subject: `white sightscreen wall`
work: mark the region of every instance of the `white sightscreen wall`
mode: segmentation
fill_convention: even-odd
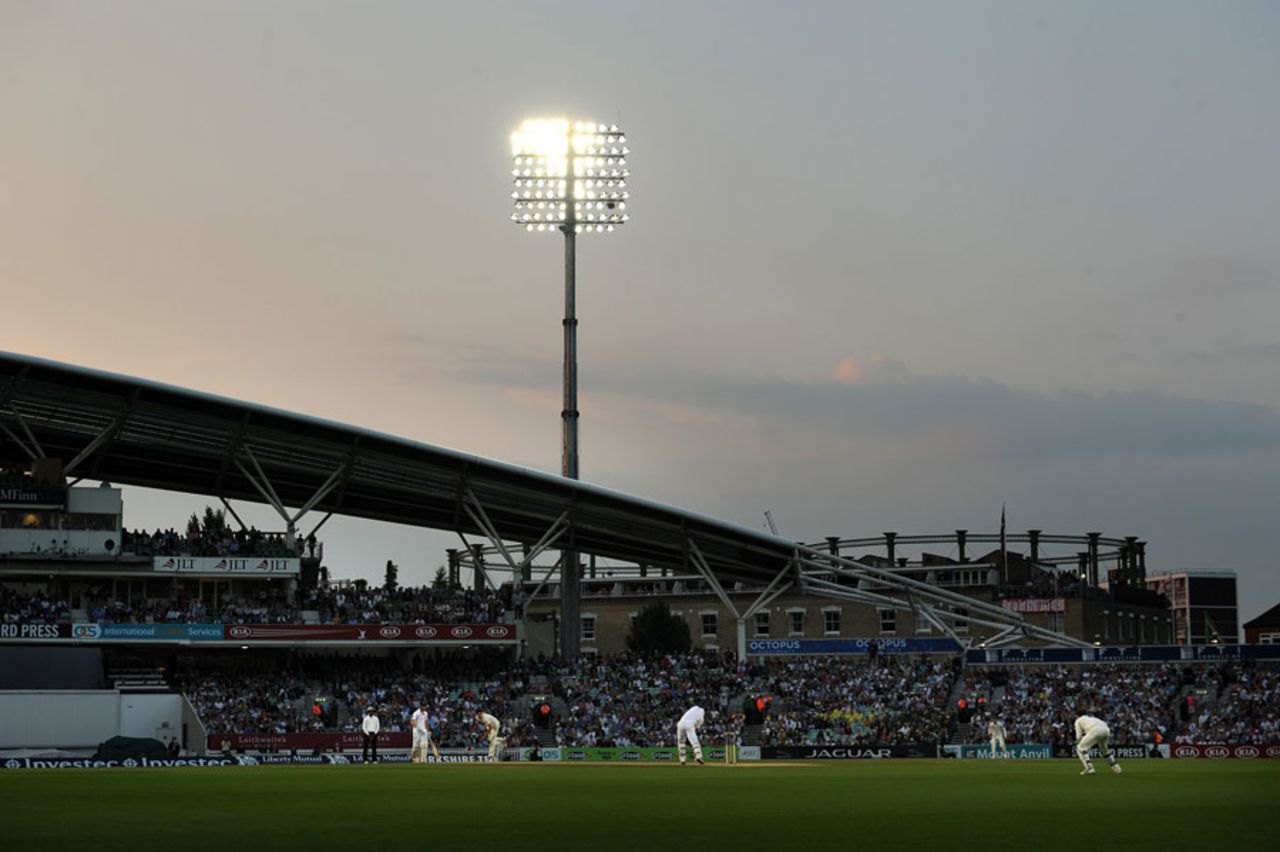
[[[186,741],[179,743],[187,754],[205,754],[207,750],[207,731],[190,700],[184,695],[182,699],[182,723],[186,725]]]
[[[0,749],[19,748],[93,748],[119,732],[119,695],[113,691],[0,691]]]
[[[155,738],[166,744],[170,738],[178,738],[181,745],[182,697],[177,694],[136,694],[124,693],[119,696],[119,734],[128,737]]]

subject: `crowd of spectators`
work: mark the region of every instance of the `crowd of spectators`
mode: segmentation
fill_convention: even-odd
[[[286,594],[278,588],[269,588],[220,598],[216,605],[207,605],[198,597],[181,592],[166,598],[138,597],[132,600],[114,598],[104,593],[87,595],[86,613],[90,622],[108,624],[143,623],[231,624],[296,623],[300,620],[298,609],[289,603]]]
[[[180,532],[171,527],[163,530],[122,530],[122,552],[140,556],[250,556],[268,558],[295,558],[315,553],[316,543],[314,536],[305,539],[297,538],[291,547],[282,533],[266,533],[255,528],[237,529],[217,525],[203,526],[198,523],[189,523],[185,532]]]
[[[313,698],[304,679],[278,673],[229,676],[209,674],[179,683],[210,733],[283,734],[326,730],[323,719],[309,713]]]
[[[7,624],[48,624],[69,623],[71,612],[69,602],[59,596],[45,592],[23,593],[0,587],[0,622]]]
[[[1129,744],[1160,742],[1191,743],[1280,744],[1280,667],[1244,662],[1210,666],[1068,666],[975,670],[967,672],[963,693],[978,711],[972,721],[971,740],[986,741],[986,723],[993,715],[1004,722],[1011,742],[1045,742],[1057,745],[1070,742],[1075,715],[1090,711],[1108,723],[1114,743]]]
[[[568,747],[637,747],[673,745],[675,720],[694,703],[708,711],[700,736],[705,743],[742,742],[744,698],[770,693],[779,712],[764,725],[761,744],[835,744],[936,741],[947,728],[946,700],[955,675],[950,661],[888,660],[870,664],[843,658],[779,661],[764,665],[739,666],[730,658],[693,654],[644,658],[630,654],[568,662],[540,660],[511,661],[495,653],[487,657],[443,657],[416,671],[406,671],[392,658],[312,657],[268,678],[257,674],[241,677],[232,670],[189,677],[182,682],[210,733],[283,733],[317,730],[356,731],[367,707],[375,707],[385,731],[408,731],[409,717],[420,701],[427,705],[436,742],[442,747],[476,746],[484,733],[473,717],[480,708],[500,717],[509,747],[533,746],[538,741],[529,708],[530,695],[546,696],[558,707],[552,735],[557,744]],[[338,713],[327,718],[307,715],[317,697],[334,704]]]
[[[73,590],[82,615],[75,615],[67,598],[48,591],[20,592],[0,586],[0,621],[7,623],[55,624],[80,620],[105,624],[150,623],[226,624],[303,623],[310,621],[331,624],[397,623],[404,624],[447,623],[498,623],[508,614],[507,598],[497,593],[442,586],[424,586],[389,590],[360,583],[341,586],[324,586],[294,595],[293,600],[280,584],[240,583],[236,594],[221,594],[213,601],[202,600],[195,587],[178,582],[167,596],[112,596],[111,585],[89,585]]]
[[[1174,725],[1174,708],[1184,673],[1176,666],[1085,665],[1081,666],[1047,666],[977,669],[966,672],[965,696],[977,710],[972,722],[972,740],[979,743],[986,740],[986,724],[993,715],[1004,723],[1009,742],[1068,744],[1074,737],[1074,719],[1086,711],[1104,720],[1112,732],[1112,741],[1118,744],[1144,744],[1168,736]]]
[[[484,742],[484,729],[475,718],[478,709],[499,716],[508,747],[528,747],[538,744],[530,717],[511,712],[528,683],[524,666],[507,664],[500,653],[485,653],[470,657],[444,658],[407,672],[391,657],[302,657],[269,673],[243,673],[234,666],[202,667],[177,674],[173,681],[189,698],[210,734],[279,734],[313,732],[358,732],[366,709],[372,706],[385,732],[410,731],[410,717],[421,702],[429,711],[433,737],[439,747],[474,747]]]
[[[564,701],[568,712],[556,720],[556,742],[567,747],[658,746],[673,744],[675,721],[693,704],[701,705],[707,713],[700,737],[706,742],[723,744],[730,738],[737,742],[742,724],[741,715],[731,710],[737,698],[750,689],[751,680],[745,670],[716,656],[692,655],[671,655],[650,659],[628,654],[597,659],[583,658],[572,664],[554,663],[541,665],[539,674],[545,679],[548,691]]]
[[[1221,743],[1263,745],[1280,744],[1280,667],[1224,666],[1213,671],[1218,684],[1217,700],[1198,706],[1193,705],[1187,719],[1181,723],[1173,741],[1181,743]]]
[[[408,670],[392,657],[302,657],[269,673],[229,666],[219,671],[194,671],[178,679],[211,733],[288,733],[314,731],[357,731],[366,707],[374,707],[385,731],[408,731],[410,715],[420,702],[429,710],[434,739],[440,747],[478,747],[484,738],[474,714],[481,709],[499,716],[509,747],[529,747],[539,742],[529,709],[531,696],[544,696],[557,708],[550,738],[563,747],[673,745],[675,720],[693,703],[708,712],[701,737],[705,743],[743,742],[743,700],[768,695],[772,703],[758,734],[759,745],[852,746],[941,742],[949,738],[956,716],[952,694],[965,695],[979,710],[971,722],[972,740],[986,741],[986,721],[993,715],[1005,722],[1009,741],[1071,745],[1075,715],[1089,709],[1108,723],[1115,744],[1146,744],[1156,740],[1175,742],[1280,743],[1280,667],[1250,667],[1217,676],[1226,682],[1219,696],[1183,723],[1176,718],[1179,695],[1207,671],[1202,667],[1093,665],[960,670],[957,660],[917,657],[846,658],[814,657],[738,665],[729,657],[694,654],[644,658],[630,654],[565,662],[544,659],[515,661],[496,649],[477,656],[442,656]]]
[[[441,584],[416,587],[399,587],[392,589],[361,584],[352,584],[343,586],[326,586],[309,591],[302,597],[301,608],[318,611],[321,622],[348,624],[383,623],[416,624],[439,623],[495,623],[501,621],[508,608],[505,596],[487,589],[479,591]]]
[[[952,715],[948,701],[957,675],[958,661],[884,656],[875,661],[825,657],[770,662],[757,687],[773,691],[774,710],[767,718],[759,739],[762,745],[796,744],[841,745],[936,743],[945,737]]]

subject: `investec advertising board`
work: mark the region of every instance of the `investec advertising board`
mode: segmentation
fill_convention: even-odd
[[[0,641],[37,643],[54,642],[89,643],[172,643],[211,642],[242,643],[354,643],[435,644],[443,645],[512,643],[519,637],[515,624],[378,624],[360,625],[268,624],[118,624],[76,623],[72,624],[0,624]]]
[[[211,768],[216,767],[279,765],[351,765],[360,763],[360,759],[340,754],[308,755],[223,755],[183,758],[134,758],[103,760],[92,758],[14,758],[0,761],[0,769],[145,769],[187,767]],[[487,751],[474,749],[441,749],[440,758],[428,757],[429,763],[459,763],[488,762]],[[380,756],[379,763],[410,763],[409,754],[401,753]],[[504,762],[523,760],[519,750],[507,749],[503,757]]]
[[[948,638],[914,638],[892,639],[848,638],[826,639],[761,639],[751,640],[748,645],[748,654],[760,656],[781,655],[842,655],[867,654],[873,645],[879,653],[956,653],[961,650],[960,645]]]

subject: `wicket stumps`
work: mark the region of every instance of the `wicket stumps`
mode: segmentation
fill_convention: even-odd
[[[726,765],[733,765],[737,763],[737,746],[733,744],[727,744],[724,750],[724,759]]]

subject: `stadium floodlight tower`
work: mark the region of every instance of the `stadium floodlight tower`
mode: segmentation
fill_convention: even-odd
[[[565,315],[563,321],[564,345],[562,432],[562,475],[573,480],[579,478],[576,329],[576,237],[581,234],[613,232],[628,220],[627,157],[629,153],[626,137],[616,125],[557,118],[526,120],[512,136],[514,190],[512,221],[532,232],[561,232],[564,238]],[[570,547],[562,552],[560,652],[566,659],[577,655],[580,648],[580,565],[570,537]]]

